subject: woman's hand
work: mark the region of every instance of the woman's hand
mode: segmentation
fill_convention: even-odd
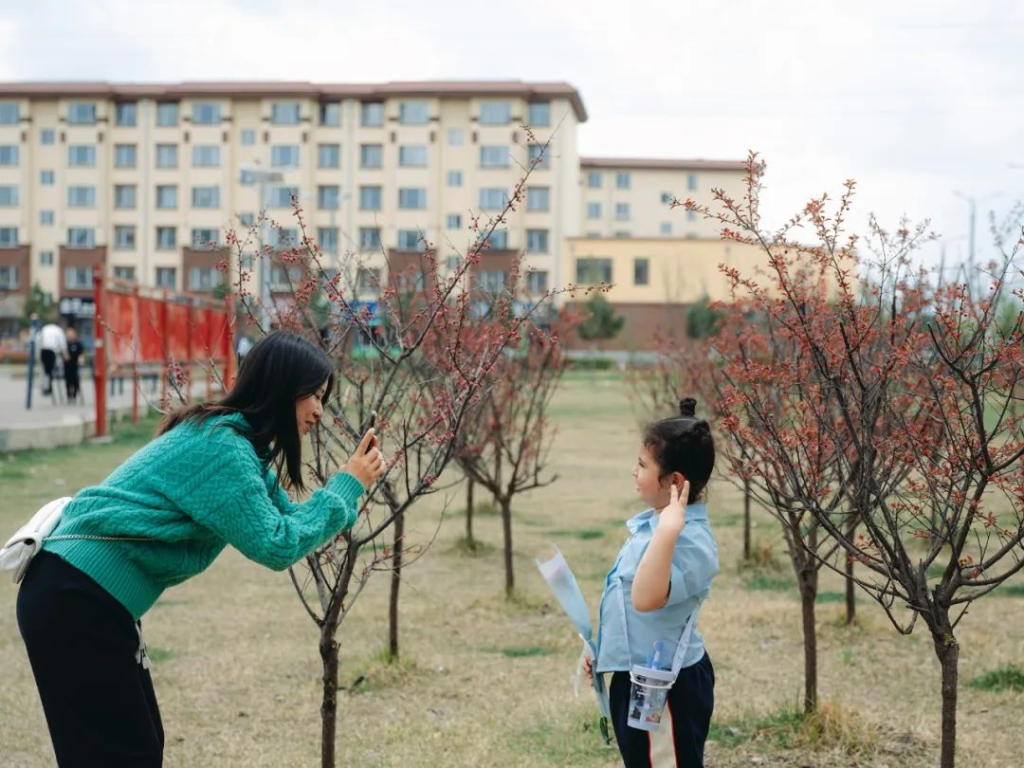
[[[375,434],[375,428],[367,430],[355,452],[341,470],[353,476],[368,490],[377,478],[383,474],[385,467],[385,462],[382,452],[376,447]]]
[[[592,661],[589,656],[585,656],[583,660],[583,669],[589,679],[592,680],[593,678],[593,665]]]

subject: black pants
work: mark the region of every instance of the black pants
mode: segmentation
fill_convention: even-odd
[[[92,579],[57,556],[43,550],[33,559],[20,588],[17,601],[18,625],[25,642],[59,766],[119,766],[146,767],[162,765],[164,734],[150,674],[136,661],[141,637],[129,612]]]
[[[672,734],[677,768],[702,768],[704,764],[704,750],[714,706],[714,670],[709,656],[705,654],[699,662],[681,670],[669,693],[666,708],[671,715]],[[650,751],[650,734],[646,731],[633,728],[627,724],[631,694],[631,680],[628,672],[613,672],[609,692],[611,714],[617,743],[626,768],[651,768]],[[668,727],[668,717],[663,717],[661,729]]]
[[[55,369],[56,357],[56,351],[48,349],[43,349],[39,352],[44,371],[47,378],[47,384],[43,394],[50,394],[52,390],[53,378],[53,374]]]
[[[80,387],[80,378],[77,364],[65,363],[64,370],[64,375],[67,392],[67,397],[70,403],[77,400]]]

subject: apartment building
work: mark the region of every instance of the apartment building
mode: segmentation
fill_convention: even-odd
[[[667,206],[672,197],[709,200],[714,185],[739,193],[744,167],[737,162],[579,158],[577,129],[588,117],[579,93],[567,83],[509,82],[401,82],[365,85],[276,82],[149,84],[71,83],[0,83],[0,338],[12,333],[34,283],[57,302],[65,322],[92,317],[92,266],[99,263],[109,276],[176,291],[210,292],[224,279],[216,268],[227,229],[248,230],[263,209],[276,224],[259,233],[266,241],[298,242],[299,230],[291,208],[294,195],[329,268],[338,268],[343,256],[356,253],[366,272],[381,279],[416,262],[426,240],[445,264],[468,250],[474,217],[482,224],[502,210],[510,190],[538,154],[543,156],[529,177],[525,204],[501,225],[476,273],[482,285],[500,286],[511,261],[520,253],[533,271],[527,289],[534,294],[576,280],[576,267],[567,245],[575,241],[716,238],[714,227]],[[288,281],[285,264],[273,264],[262,274],[266,294],[282,293]]]
[[[464,252],[472,239],[471,218],[499,213],[513,185],[547,141],[551,144],[529,179],[528,203],[495,234],[484,273],[524,251],[537,291],[562,281],[560,247],[566,237],[576,236],[579,217],[577,125],[588,117],[576,89],[561,83],[413,83],[358,85],[294,83],[200,83],[137,85],[98,83],[0,83],[0,312],[9,329],[33,283],[55,299],[67,320],[91,314],[91,266],[100,263],[109,275],[179,291],[211,291],[222,278],[214,267],[221,256],[212,247],[229,227],[248,227],[264,207],[281,227],[267,232],[268,239],[298,240],[298,227],[291,210],[294,194],[328,262],[353,251],[363,254],[367,268],[384,270],[384,251],[401,261],[401,254],[418,252],[428,240],[443,260]],[[267,279],[272,285],[283,281],[274,269]],[[531,125],[532,140],[521,125]]]

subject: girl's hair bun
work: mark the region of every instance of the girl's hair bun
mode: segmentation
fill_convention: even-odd
[[[695,417],[696,401],[693,397],[688,397],[683,399],[679,403],[680,417],[692,418]]]

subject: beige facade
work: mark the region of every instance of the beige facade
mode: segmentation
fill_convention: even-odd
[[[716,224],[680,207],[671,208],[673,199],[681,201],[691,198],[701,204],[715,207],[711,191],[718,187],[736,199],[742,195],[746,164],[738,161],[670,160],[583,157],[580,162],[581,212],[580,233],[587,238],[714,238],[719,234]]]

